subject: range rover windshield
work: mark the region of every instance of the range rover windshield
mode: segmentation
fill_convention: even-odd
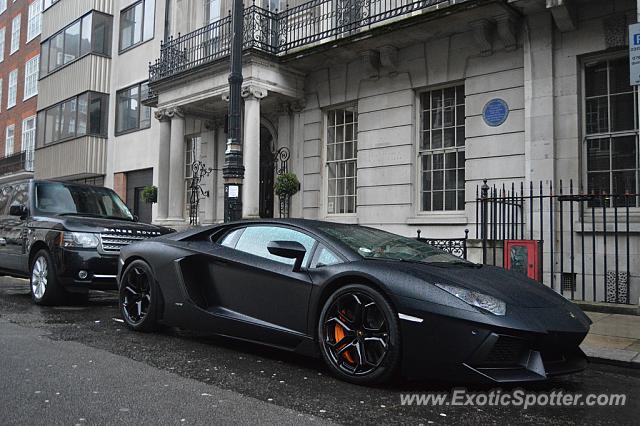
[[[70,184],[59,182],[37,182],[35,190],[35,208],[42,214],[48,214],[66,216],[79,216],[126,220],[133,221],[133,216],[127,207],[114,191],[108,188]]]

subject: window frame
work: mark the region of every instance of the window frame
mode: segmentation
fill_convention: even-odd
[[[9,56],[10,56],[17,52],[20,48],[21,28],[22,22],[21,18],[21,14],[18,14],[12,18],[11,25],[11,33],[10,52]],[[17,20],[17,24],[18,22],[17,28],[14,28]]]
[[[417,216],[422,217],[427,216],[442,217],[440,216],[463,217],[466,213],[466,145],[466,89],[464,79],[427,87],[416,92],[416,135],[415,150],[416,196],[415,208]],[[423,135],[425,131],[423,120],[426,111],[423,102],[423,97],[428,94],[430,103],[434,92],[451,89],[455,92],[456,101],[454,105],[453,126],[444,126],[444,121],[439,130],[454,128],[454,146],[444,147],[444,135],[441,141],[443,145],[439,148],[431,148],[423,149]],[[443,168],[442,198],[442,209],[433,210],[433,187],[428,191],[431,195],[430,205],[431,209],[425,211],[423,198],[425,191],[423,185],[423,158],[430,154],[431,158],[436,154],[443,154],[443,166],[444,168],[444,154],[455,153],[456,159],[456,167],[452,169]],[[456,170],[456,186],[454,190],[456,194],[456,209],[446,210],[446,187],[444,178],[446,170]],[[457,127],[462,127],[464,131],[464,145],[456,144],[458,138]],[[458,174],[460,170],[464,171],[465,178],[462,188],[458,188]],[[457,124],[458,107],[462,107],[464,116],[462,125]],[[428,109],[430,122],[429,127],[430,137],[433,131],[431,104]],[[458,88],[462,88],[464,99],[462,104],[458,103]],[[464,153],[464,167],[459,166],[459,156],[460,152]],[[459,194],[462,190],[463,206],[459,206]],[[430,171],[433,183],[433,167]]]
[[[144,81],[133,84],[116,91],[115,106],[115,125],[114,132],[115,136],[119,136],[151,128],[151,118],[148,123],[149,124],[142,127],[141,124],[141,120],[143,108],[148,108],[151,113],[151,108],[142,104],[143,94],[142,86],[147,85],[147,91],[149,90],[148,85],[148,80],[144,80]],[[137,113],[137,126],[129,129],[119,130],[120,119],[119,106],[119,94],[137,87],[138,91],[137,100],[139,105]]]
[[[9,73],[8,81],[7,96],[7,110],[11,109],[17,105],[17,92],[18,86],[19,70],[20,69],[16,68]],[[12,80],[15,80],[15,84],[14,83],[12,91]],[[15,75],[15,79],[11,77]],[[12,99],[13,96],[13,101]]]
[[[7,1],[9,0],[0,0],[0,15],[6,11],[7,9]]]
[[[0,56],[0,63],[4,61],[4,53],[6,45],[6,27],[1,27],[3,28],[0,28]]]
[[[58,3],[59,0],[42,0],[42,11],[44,11],[48,9],[57,3]]]
[[[108,138],[108,132],[109,94],[93,91],[86,91],[61,101],[44,109],[38,111],[36,122],[36,130],[40,129],[36,134],[36,146],[40,147],[49,146],[83,137],[94,136],[92,137]],[[59,109],[58,114],[61,114],[63,105],[75,100],[74,135],[63,137],[58,136],[58,138],[47,142],[47,124],[49,112],[55,109]],[[92,100],[98,99],[103,103],[100,115],[101,132],[95,132],[91,131],[92,126],[91,119],[91,110]],[[78,133],[78,126],[80,122],[79,117],[81,113],[79,106],[80,99],[86,96],[86,118],[84,132]],[[62,123],[62,119],[54,117],[56,129],[54,129],[54,133],[60,134]],[[106,102],[101,101],[106,100]]]
[[[5,158],[15,154],[15,123],[9,125],[5,127],[4,151],[4,156]],[[11,142],[11,150],[8,149],[9,145],[9,133],[10,129],[12,131]],[[7,152],[10,151],[12,152]]]
[[[26,44],[28,43],[37,37],[41,34],[42,20],[42,0],[33,0],[28,7],[27,32]],[[32,16],[32,8],[34,5],[38,5],[37,11],[33,13],[36,16]],[[35,32],[32,33],[32,28],[36,28]],[[36,18],[38,22],[35,22]]]
[[[92,10],[70,23],[46,39],[41,41],[40,48],[41,66],[39,72],[39,78],[41,79],[53,74],[82,59],[89,55],[93,55],[107,58],[111,58],[113,29],[113,16],[96,10]],[[80,23],[80,38],[78,56],[74,59],[64,63],[65,41],[65,31],[78,23]],[[94,48],[95,37],[94,28],[96,15],[100,15],[104,18],[109,21],[109,33],[105,43],[109,44],[105,50],[109,53],[101,52]],[[63,56],[62,64],[53,68],[51,66],[50,54],[51,46],[51,41],[62,34],[62,44],[60,50]],[[87,16],[91,16],[91,30],[89,34],[91,37],[89,49],[83,53],[83,47],[84,23]],[[46,63],[45,70],[41,69]]]
[[[358,173],[358,120],[359,116],[357,100],[334,105],[323,109],[323,132],[322,143],[323,181],[322,208],[324,216],[328,218],[356,218],[358,207],[358,181],[357,177]],[[353,125],[354,138],[348,141],[345,139],[341,142],[343,145],[348,142],[353,143],[353,157],[347,159],[343,158],[340,160],[328,160],[329,134],[329,114],[338,110],[345,110],[353,107],[354,121],[350,123]],[[335,195],[329,196],[329,186],[330,182],[329,171],[329,165],[332,163],[345,163],[354,161],[354,175],[351,177],[347,177],[345,172],[343,179],[354,179],[354,195],[348,195],[344,194],[341,196]],[[329,197],[336,199],[342,196],[345,200],[350,197],[354,198],[354,212],[336,213],[334,208],[334,212],[329,212]],[[336,145],[335,138],[333,144]]]
[[[29,59],[25,63],[24,72],[23,102],[35,96],[37,96],[38,92],[38,80],[40,65],[40,54],[38,54]],[[30,74],[28,74],[29,64],[33,63],[35,60],[35,70]],[[29,94],[27,91],[29,88],[29,82],[28,80],[31,76],[33,84],[33,89]]]
[[[26,118],[22,120],[21,135],[21,152],[25,152],[26,155],[25,160],[25,169],[29,171],[33,170],[34,155],[37,137],[37,114]],[[32,128],[26,128],[29,121],[33,122]],[[30,146],[26,146],[26,140],[31,140]]]
[[[580,59],[581,95],[580,104],[582,109],[579,116],[581,123],[580,128],[583,135],[580,139],[581,161],[580,167],[581,187],[585,193],[589,193],[588,143],[592,140],[607,139],[609,144],[608,166],[606,170],[595,170],[594,172],[607,172],[609,180],[609,194],[611,194],[614,185],[613,174],[628,169],[614,169],[612,163],[612,145],[613,139],[634,136],[636,144],[635,192],[640,192],[640,121],[638,103],[640,92],[638,87],[632,86],[634,114],[634,129],[612,131],[612,117],[611,98],[619,93],[611,93],[611,80],[610,75],[611,71],[610,62],[628,57],[628,52],[624,51],[586,56]],[[588,98],[603,97],[607,97],[608,131],[597,133],[587,133],[587,112],[586,71],[588,64],[607,61],[607,91],[605,95],[593,96]],[[637,205],[630,205],[629,209],[640,210],[640,200],[636,200]]]
[[[137,47],[155,38],[155,33],[156,27],[155,23],[156,13],[156,0],[138,0],[121,10],[119,15],[118,30],[118,53],[121,54]],[[142,11],[141,15],[140,34],[140,40],[125,47],[123,47],[123,42],[122,38],[123,30],[122,19],[124,14],[136,8],[139,5],[141,5]],[[147,2],[153,2],[153,17],[151,21],[153,25],[151,36],[145,39],[145,26],[146,20]]]

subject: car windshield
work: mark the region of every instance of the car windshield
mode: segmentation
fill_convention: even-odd
[[[345,244],[365,258],[431,263],[454,263],[467,262],[432,246],[424,242],[372,228],[353,225],[324,224],[319,226],[320,230]]]
[[[108,188],[70,184],[58,182],[38,182],[36,186],[35,208],[40,212],[47,214],[79,216],[94,217],[127,220],[133,220],[133,216],[127,207],[114,191]]]

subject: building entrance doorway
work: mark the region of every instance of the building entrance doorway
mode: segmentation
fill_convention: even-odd
[[[260,130],[260,171],[259,204],[259,214],[261,218],[274,218],[274,185],[275,165],[274,140],[273,136],[267,127],[261,125]]]

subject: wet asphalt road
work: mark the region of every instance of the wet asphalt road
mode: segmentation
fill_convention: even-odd
[[[593,393],[627,393],[626,407],[537,407],[524,410],[518,407],[465,407],[401,406],[400,394],[450,391],[454,386],[446,384],[398,382],[384,387],[366,388],[340,382],[329,375],[320,361],[229,339],[196,335],[173,329],[154,334],[131,333],[120,321],[115,293],[93,292],[87,306],[39,307],[31,304],[26,281],[0,277],[0,421],[19,424],[103,424],[152,423],[153,416],[164,419],[163,424],[251,423],[258,419],[265,423],[301,422],[319,424],[324,422],[398,424],[637,424],[640,417],[640,370],[592,364],[585,372],[541,385],[526,385],[524,389],[538,392],[561,389],[566,392]],[[44,365],[50,357],[56,362],[71,364],[73,356],[78,356],[80,365],[93,380],[92,387],[74,385],[72,372],[49,375]],[[53,386],[51,380],[87,393],[86,399],[60,401],[62,409],[45,409],[59,402],[52,396],[39,396],[38,390]],[[101,416],[83,416],[78,406],[93,407]],[[114,375],[121,374],[127,380],[109,380],[109,370]],[[97,404],[93,388],[99,388],[102,396]],[[228,402],[223,411],[215,401]],[[127,394],[132,394],[131,401],[132,408],[127,406]],[[469,387],[475,392],[491,388]],[[31,367],[21,375],[22,367]],[[113,415],[108,414],[113,404]]]

